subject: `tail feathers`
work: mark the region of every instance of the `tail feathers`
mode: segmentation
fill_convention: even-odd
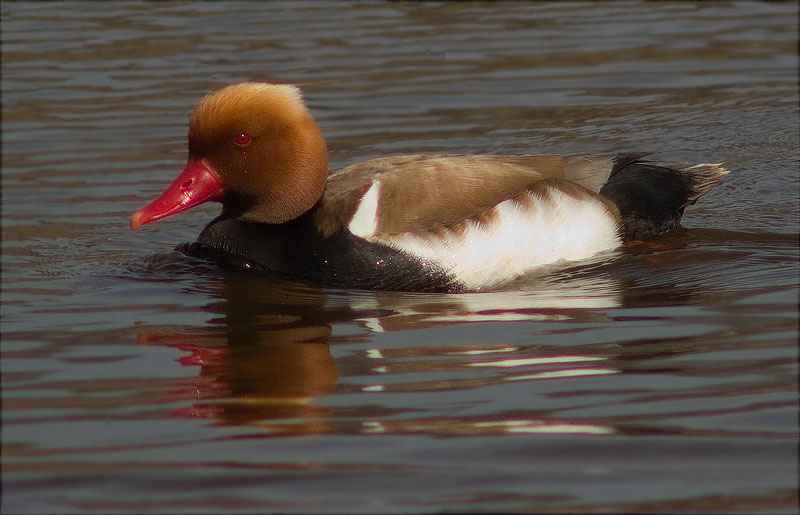
[[[617,205],[621,215],[625,239],[642,239],[662,234],[678,225],[686,206],[694,203],[721,181],[723,177],[729,173],[720,163],[705,163],[683,168],[673,168],[651,164],[637,155],[622,154],[618,156],[610,177],[599,193]]]
[[[730,171],[723,167],[723,163],[701,163],[684,169],[679,171],[686,176],[687,181],[691,182],[691,188],[692,194],[688,200],[687,204],[693,204],[702,196],[708,192],[722,180]]]

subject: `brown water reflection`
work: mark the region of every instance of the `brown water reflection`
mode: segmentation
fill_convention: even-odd
[[[189,354],[184,364],[202,367],[191,399],[198,401],[191,408],[175,412],[177,416],[205,417],[229,424],[253,424],[274,422],[274,427],[264,426],[274,432],[293,434],[328,432],[330,428],[327,422],[330,410],[312,405],[310,399],[332,393],[336,388],[338,374],[326,340],[331,334],[331,327],[324,319],[316,320],[306,315],[316,312],[325,305],[326,294],[303,288],[299,293],[287,288],[284,282],[275,283],[263,278],[234,274],[224,276],[220,291],[224,300],[224,335],[209,337],[194,330],[186,332],[176,328],[148,328],[138,333],[138,342],[150,344],[166,344]],[[301,421],[282,425],[284,420]]]

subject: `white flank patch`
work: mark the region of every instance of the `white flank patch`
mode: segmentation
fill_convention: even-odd
[[[348,225],[348,230],[355,235],[366,238],[373,235],[377,228],[378,221],[377,216],[380,184],[377,180],[373,180],[371,185],[360,200],[358,207],[356,211]]]
[[[374,238],[424,260],[437,264],[453,275],[466,287],[473,290],[495,287],[513,280],[542,266],[564,261],[577,261],[619,247],[621,243],[616,222],[599,199],[591,198],[576,199],[551,187],[549,200],[544,200],[528,192],[533,201],[530,206],[521,205],[509,199],[495,206],[496,214],[488,224],[481,225],[471,220],[467,221],[464,232],[447,231],[441,236],[406,233]],[[349,229],[357,234],[352,228],[362,209],[360,206]],[[374,213],[375,207],[364,208],[364,212]],[[364,221],[364,227],[375,227],[371,219],[372,226]],[[368,191],[361,206],[367,204]]]

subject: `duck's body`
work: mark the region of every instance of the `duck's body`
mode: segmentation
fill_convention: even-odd
[[[686,205],[694,202],[728,173],[717,163],[677,169],[652,165],[631,154],[489,156],[401,156],[370,160],[327,174],[326,148],[295,87],[245,82],[208,95],[194,112],[190,125],[190,157],[184,172],[155,202],[134,214],[130,223],[134,228],[209,200],[222,201],[223,213],[203,230],[196,243],[185,247],[187,253],[231,260],[322,285],[350,288],[421,291],[469,291],[495,288],[548,264],[582,260],[618,248],[624,240],[658,235],[677,225]]]

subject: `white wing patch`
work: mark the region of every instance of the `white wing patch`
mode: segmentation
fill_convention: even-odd
[[[358,207],[348,225],[348,230],[355,235],[365,238],[374,235],[377,228],[378,220],[378,209],[380,190],[380,181],[374,180],[359,202]]]
[[[530,192],[521,193],[520,198],[504,201],[479,217],[421,234],[409,233],[377,235],[368,238],[394,247],[427,262],[435,263],[450,273],[468,289],[481,289],[495,287],[513,280],[542,266],[564,261],[582,260],[602,252],[613,250],[621,245],[617,221],[600,200],[594,197],[575,198],[550,187],[545,198]],[[360,206],[351,223],[351,228],[362,210]],[[373,186],[365,195],[362,207],[366,204]],[[376,206],[363,209],[374,214]]]

